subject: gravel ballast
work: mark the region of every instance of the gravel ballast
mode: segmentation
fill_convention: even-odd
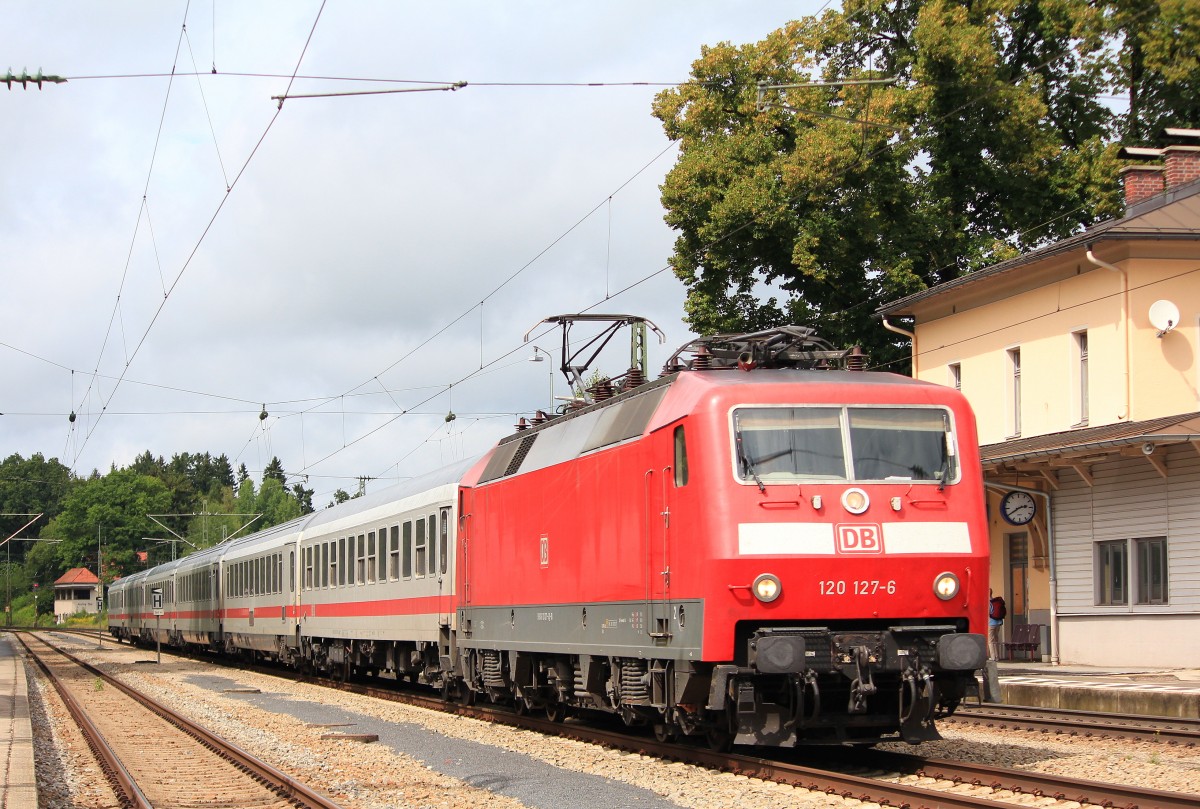
[[[294,777],[327,794],[348,809],[459,807],[554,809],[622,807],[722,809],[729,806],[785,808],[872,806],[860,802],[562,739],[249,672],[221,668],[164,654],[161,666],[131,664],[154,659],[154,653],[106,642],[102,647],[61,635],[57,642]],[[974,761],[1101,781],[1153,786],[1164,790],[1200,795],[1200,752],[1160,744],[1092,739],[1071,742],[1015,730],[943,729],[944,741],[922,744],[916,751],[929,757]],[[85,746],[63,711],[29,666],[40,809],[109,807],[117,804],[98,773],[89,770]],[[378,743],[355,739],[378,734]],[[896,745],[897,751],[914,752],[908,745]]]

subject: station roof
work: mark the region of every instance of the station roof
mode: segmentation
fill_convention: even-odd
[[[1142,421],[1126,422],[1089,428],[1082,428],[985,445],[980,448],[981,458],[985,471],[996,474],[1003,467],[1051,464],[1056,461],[1069,465],[1097,462],[1106,456],[1129,447],[1152,445],[1151,451],[1162,445],[1200,442],[1200,411]]]
[[[72,568],[54,582],[54,586],[67,585],[93,585],[98,583],[98,579],[96,575],[88,569],[82,568]]]

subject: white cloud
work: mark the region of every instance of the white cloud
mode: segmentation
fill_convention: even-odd
[[[319,505],[359,475],[411,475],[481,450],[549,399],[548,364],[531,364],[520,336],[542,317],[586,309],[646,315],[668,332],[668,345],[652,347],[652,364],[686,340],[680,286],[668,271],[607,302],[605,297],[665,267],[674,237],[662,222],[657,186],[675,158],[672,150],[605,204],[606,198],[669,144],[649,109],[657,87],[489,87],[493,83],[683,81],[704,44],[755,41],[818,3],[770,2],[455,3],[329,2],[299,68],[302,75],[471,82],[460,91],[289,100],[253,156],[288,79],[233,76],[233,72],[291,75],[319,6],[292,2],[219,4],[193,3],[178,56],[185,3],[32,3],[7,8],[0,46],[14,67],[72,76],[70,83],[1,93],[6,133],[0,184],[0,343],[0,395],[0,452],[57,456],[81,473],[129,463],[137,453],[221,452],[257,471],[275,454],[289,472],[308,472]],[[393,84],[296,80],[293,93],[396,88]],[[84,76],[192,72],[193,59],[202,76],[89,79]],[[545,249],[545,253],[497,293],[492,291]],[[623,342],[605,368],[621,371]],[[487,375],[467,377],[511,351]],[[558,334],[540,339],[542,348],[558,350]],[[546,250],[597,204],[599,210]],[[264,402],[272,415],[261,424],[256,414]],[[81,415],[71,433],[66,413]]]

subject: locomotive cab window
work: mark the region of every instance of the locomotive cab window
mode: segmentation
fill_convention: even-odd
[[[958,480],[956,445],[948,411],[931,407],[763,407],[739,408],[733,414],[734,464],[740,481],[747,483],[802,480],[905,481],[945,484]]]
[[[674,449],[674,483],[676,487],[684,487],[688,481],[688,463],[684,427],[680,425],[675,427],[673,435]]]

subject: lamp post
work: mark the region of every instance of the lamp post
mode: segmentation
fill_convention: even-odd
[[[548,414],[554,414],[554,369],[552,363],[549,368],[550,397]],[[534,354],[527,360],[530,362],[542,362],[551,357],[549,353],[535,345],[533,348]]]
[[[97,524],[97,586],[98,604],[103,604],[105,596],[103,584],[101,549],[101,534],[102,524]],[[102,648],[103,640],[103,629],[101,615],[101,608],[98,606],[97,615],[97,626],[98,648]]]

